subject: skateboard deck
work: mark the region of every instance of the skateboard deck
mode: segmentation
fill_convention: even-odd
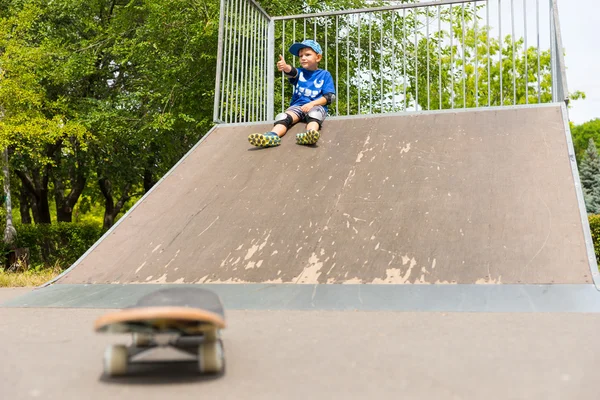
[[[158,290],[143,297],[133,306],[103,315],[96,320],[94,326],[96,332],[121,334],[132,333],[132,342],[129,346],[121,345],[112,345],[107,348],[104,355],[104,373],[109,376],[119,376],[127,374],[128,366],[138,354],[160,347],[172,347],[197,357],[199,372],[204,373],[219,373],[224,371],[224,359],[223,346],[219,332],[226,327],[224,311],[220,298],[214,292],[200,288],[181,287]]]

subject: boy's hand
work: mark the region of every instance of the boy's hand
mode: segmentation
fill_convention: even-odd
[[[309,102],[309,103],[302,105],[301,108],[303,112],[308,113],[315,105],[314,106],[313,102]]]
[[[283,71],[285,73],[287,73],[291,71],[291,67],[286,63],[283,57],[283,55],[279,55],[280,58],[276,65],[277,65],[277,68],[279,71]]]

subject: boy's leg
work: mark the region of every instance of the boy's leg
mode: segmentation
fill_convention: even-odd
[[[320,136],[319,130],[326,116],[326,110],[321,106],[314,106],[308,113],[306,117],[307,125],[307,130],[303,132],[296,135],[296,140],[297,144],[308,145],[315,144],[319,140]]]
[[[294,112],[290,110],[286,110],[286,112],[277,115],[275,119],[275,123],[272,131],[280,137],[283,137],[287,132],[289,128],[298,122],[300,117]]]
[[[293,125],[299,121],[299,117],[292,111],[286,110],[286,113],[278,114],[275,119],[275,123],[272,131],[264,133],[256,133],[249,135],[248,139],[251,144],[258,147],[272,147],[280,145],[282,136],[284,136],[288,129]]]

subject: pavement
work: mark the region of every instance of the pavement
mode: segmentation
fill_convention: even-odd
[[[127,336],[95,334],[92,329],[94,320],[109,309],[80,309],[0,308],[1,377],[0,399],[98,399],[117,398],[162,399],[166,397],[180,399],[212,398],[227,399],[359,399],[370,398],[387,399],[404,398],[427,399],[597,399],[597,363],[600,353],[594,339],[600,330],[600,314],[564,313],[450,313],[302,311],[227,311],[228,328],[223,333],[226,357],[226,371],[223,376],[204,378],[197,376],[194,362],[180,363],[143,364],[126,378],[110,379],[102,375],[102,355],[106,345],[129,342]],[[6,299],[19,291],[1,289],[0,298]],[[178,358],[176,354],[158,354],[161,360]]]

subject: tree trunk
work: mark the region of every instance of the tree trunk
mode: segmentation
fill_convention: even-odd
[[[23,190],[19,190],[19,196],[20,210],[21,222],[24,224],[32,224],[31,208],[30,201],[28,194]]]
[[[77,166],[72,169],[70,174],[71,190],[67,196],[65,193],[65,185],[63,179],[58,173],[53,174],[54,190],[54,195],[57,213],[57,222],[71,222],[72,218],[73,208],[77,203],[85,187],[86,182],[86,178],[84,175],[84,169],[82,164],[78,159]],[[61,165],[62,160],[60,147],[55,153],[55,161],[57,166]]]
[[[131,183],[126,184],[121,198],[115,203],[113,196],[112,184],[107,178],[100,178],[98,181],[100,189],[105,199],[105,209],[103,225],[103,229],[107,230],[111,228],[117,215],[120,213],[124,205],[130,198],[129,192],[131,188]]]
[[[17,232],[13,225],[12,210],[12,206],[10,186],[10,182],[8,153],[8,149],[4,149],[3,154],[3,163],[4,185],[4,191],[6,198],[6,225],[4,233],[4,242],[12,248],[13,247]]]
[[[156,183],[156,181],[155,181],[152,173],[151,170],[146,168],[144,171],[144,180],[143,178],[144,192],[147,193]]]
[[[34,221],[37,224],[45,223],[50,224],[51,220],[48,196],[48,188],[50,165],[44,167],[44,174],[40,177],[39,171],[33,171],[30,177],[26,172],[19,170],[14,171],[21,180],[23,189],[24,189],[32,200],[32,205]]]

